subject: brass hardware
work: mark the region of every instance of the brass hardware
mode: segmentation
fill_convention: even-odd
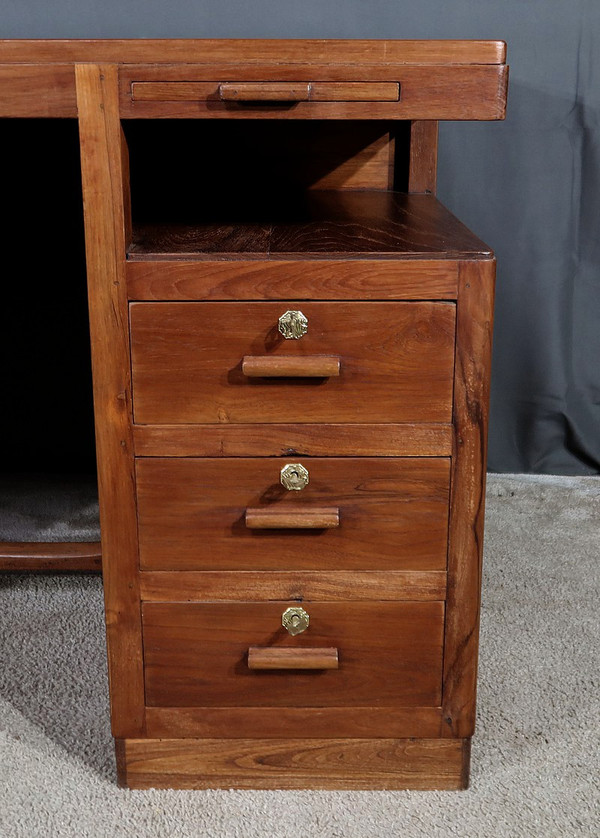
[[[295,606],[297,607],[291,607],[285,610],[282,616],[282,626],[287,630],[290,635],[294,636],[303,632],[309,627],[310,616],[303,608]]]
[[[288,491],[299,491],[309,484],[309,472],[305,467],[298,463],[288,463],[280,470],[280,482]]]
[[[288,310],[279,317],[278,324],[279,331],[285,339],[300,339],[307,333],[308,327],[308,320],[302,312],[297,310]]]

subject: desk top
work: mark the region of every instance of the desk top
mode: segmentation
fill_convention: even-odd
[[[219,109],[196,112],[188,105],[172,110],[144,103],[130,107],[130,87],[135,82],[151,81],[168,82],[279,82],[292,81],[321,82],[398,82],[401,93],[398,101],[373,108],[354,104],[347,108],[312,107],[310,112],[332,118],[411,119],[503,119],[507,89],[506,44],[502,41],[462,40],[184,40],[0,40],[0,117],[77,117],[75,82],[75,63],[120,64],[127,88],[122,97],[122,115],[128,118],[166,116],[210,117],[224,115]],[[298,118],[304,118],[309,110],[301,104]]]

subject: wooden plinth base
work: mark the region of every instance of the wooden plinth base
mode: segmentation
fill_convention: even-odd
[[[453,790],[466,788],[468,784],[471,739],[354,739],[232,740],[198,739],[160,740],[116,739],[117,766],[120,785],[134,789],[162,788],[183,789],[380,789]]]

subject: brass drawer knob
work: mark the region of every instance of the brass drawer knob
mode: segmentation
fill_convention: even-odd
[[[301,607],[294,606],[285,610],[282,616],[282,626],[287,630],[290,635],[294,636],[303,632],[308,628],[310,619],[309,614]]]
[[[278,324],[279,331],[285,339],[300,339],[307,333],[308,327],[308,320],[304,314],[298,310],[288,310],[279,317]]]
[[[288,463],[280,470],[280,482],[288,491],[299,491],[309,484],[309,472],[305,467],[298,463]]]

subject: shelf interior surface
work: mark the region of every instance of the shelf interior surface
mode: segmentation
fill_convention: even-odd
[[[483,258],[491,256],[491,250],[473,234],[432,195],[379,190],[308,190],[301,193],[287,194],[267,193],[255,199],[249,195],[227,196],[216,205],[199,206],[197,214],[185,221],[134,222],[132,240],[127,254],[130,260],[193,258],[207,256],[273,258],[293,256],[381,256],[449,258]]]

